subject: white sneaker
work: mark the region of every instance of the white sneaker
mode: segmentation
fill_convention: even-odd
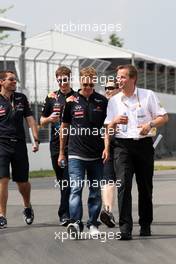
[[[92,225],[89,227],[89,234],[90,234],[92,238],[97,238],[98,239],[100,235],[100,232],[96,226]]]

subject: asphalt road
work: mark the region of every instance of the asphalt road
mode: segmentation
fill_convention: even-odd
[[[66,264],[70,263],[75,264],[82,264],[113,263],[125,264],[129,263],[133,264],[175,264],[176,252],[176,171],[166,172],[157,173],[154,178],[154,221],[152,227],[152,237],[144,238],[139,237],[139,230],[137,214],[137,192],[134,180],[133,195],[133,216],[134,220],[133,241],[119,241],[114,235],[119,231],[118,226],[113,229],[109,229],[102,225],[100,227],[101,235],[100,239],[89,239],[86,227],[83,239],[75,241],[68,239],[65,228],[59,226],[57,217],[58,203],[58,190],[53,178],[36,179],[32,180],[32,202],[35,213],[35,221],[32,226],[26,226],[22,218],[22,201],[20,196],[16,189],[15,184],[10,184],[8,207],[8,228],[0,231],[0,264],[41,264]],[[86,205],[87,195],[87,191],[85,188],[84,193],[84,220],[86,223],[87,215],[87,209]],[[115,203],[114,214],[118,219],[118,213],[117,206]]]

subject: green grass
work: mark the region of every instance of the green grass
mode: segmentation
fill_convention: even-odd
[[[156,171],[165,170],[176,170],[176,166],[173,166],[169,165],[171,166],[167,165],[169,166],[159,165],[155,165],[155,169]]]
[[[32,178],[36,178],[47,177],[51,177],[55,176],[55,174],[53,170],[39,170],[37,171],[31,171],[29,174],[31,179]],[[165,170],[176,170],[176,166],[170,166],[156,165],[155,168],[156,171]]]
[[[55,176],[55,174],[53,170],[40,170],[36,171],[30,171],[29,174],[30,178],[34,178],[47,177],[51,177]]]

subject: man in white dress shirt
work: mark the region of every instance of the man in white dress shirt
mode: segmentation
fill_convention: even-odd
[[[119,225],[121,233],[121,240],[128,240],[132,239],[132,230],[133,226],[132,213],[132,199],[131,194],[133,173],[135,174],[138,188],[138,208],[140,231],[140,236],[151,236],[151,228],[150,228],[153,218],[153,211],[152,196],[153,182],[152,184],[154,165],[154,152],[152,136],[154,136],[157,127],[164,125],[169,120],[165,109],[161,106],[159,101],[153,91],[136,87],[137,77],[137,71],[135,67],[131,65],[122,65],[117,68],[117,79],[121,92],[114,96],[109,100],[105,124],[109,124],[109,126],[115,128],[114,165],[117,179],[121,180],[121,186],[118,190],[119,221]]]

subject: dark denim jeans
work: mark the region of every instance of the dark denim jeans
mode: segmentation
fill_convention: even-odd
[[[53,168],[56,174],[57,181],[59,182],[60,188],[60,194],[61,192],[60,201],[60,205],[58,211],[58,215],[61,221],[63,219],[69,218],[69,203],[70,189],[69,178],[68,169],[67,165],[64,169],[59,167],[58,164],[58,155],[54,155],[56,156],[51,156],[51,157]]]
[[[93,225],[98,226],[97,220],[101,209],[101,187],[100,182],[102,178],[103,172],[103,164],[101,159],[92,161],[85,161],[78,159],[71,158],[68,162],[70,181],[71,190],[69,202],[70,218],[75,221],[82,220],[83,211],[82,202],[82,191],[85,183],[89,186],[88,206],[89,220],[88,218],[87,226]],[[87,182],[85,179],[85,172],[87,172]]]

